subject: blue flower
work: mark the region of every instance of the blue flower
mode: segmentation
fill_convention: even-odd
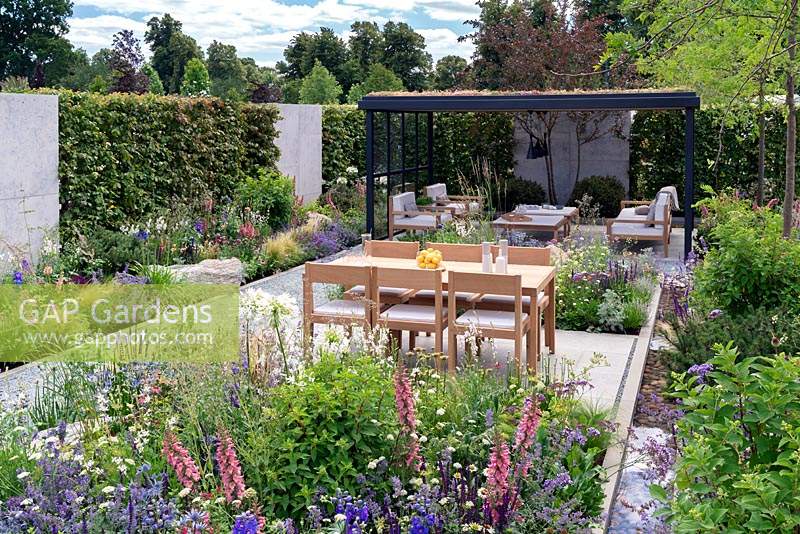
[[[14,271],[13,276],[13,282],[14,284],[19,285],[23,284],[23,273],[20,271]]]
[[[251,512],[247,511],[235,517],[234,525],[232,530],[232,534],[256,534],[258,531],[259,525],[257,517]]]
[[[688,369],[688,373],[694,375],[698,376],[698,383],[702,384],[705,383],[705,376],[709,373],[714,369],[712,364],[708,363],[704,363],[702,364],[697,364],[693,365]]]
[[[136,239],[143,241],[147,240],[149,236],[149,232],[145,230],[139,230],[135,235]]]

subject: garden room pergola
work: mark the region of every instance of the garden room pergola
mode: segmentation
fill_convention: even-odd
[[[366,181],[367,231],[377,238],[385,237],[382,229],[376,232],[375,201],[383,202],[384,191],[376,191],[376,178],[381,189],[385,183],[386,207],[394,191],[404,191],[412,183],[418,191],[422,186],[434,183],[434,113],[475,112],[495,113],[636,111],[641,110],[683,110],[685,115],[685,171],[684,196],[685,230],[684,255],[691,249],[694,215],[692,204],[694,193],[694,110],[700,107],[700,100],[696,93],[688,91],[600,91],[596,92],[510,93],[378,93],[362,97],[357,106],[366,112]],[[385,209],[381,209],[380,216],[389,216]]]

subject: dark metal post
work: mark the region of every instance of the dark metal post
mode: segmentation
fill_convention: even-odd
[[[415,190],[419,184],[419,178],[420,156],[419,149],[420,151],[419,120],[419,113],[415,111],[414,115],[415,119],[415,174],[414,178],[415,182]]]
[[[390,113],[387,111],[385,115],[386,143],[386,162],[387,184],[387,207],[391,196],[392,177],[391,152],[391,124]]]
[[[406,191],[406,176],[405,153],[405,138],[406,134],[405,125],[405,113],[401,112],[400,116],[401,122],[400,157],[401,173],[402,189],[401,193]]]
[[[366,205],[367,209],[366,214],[366,232],[372,234],[374,231],[374,123],[372,111],[367,111],[366,115]]]
[[[685,229],[684,242],[684,260],[687,258],[692,248],[692,239],[694,224],[694,212],[693,208],[694,184],[694,108],[685,108],[685,176],[684,199],[684,225]]]
[[[433,112],[427,112],[427,181],[428,185],[433,185],[434,178],[433,159]]]

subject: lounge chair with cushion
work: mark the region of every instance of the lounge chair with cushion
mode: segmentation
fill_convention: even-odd
[[[606,232],[609,239],[622,239],[640,241],[660,241],[664,247],[664,256],[668,257],[672,220],[672,212],[678,205],[677,191],[674,186],[667,186],[660,190],[652,202],[644,201],[622,201],[620,206],[621,210],[618,216],[612,219],[606,219]]]
[[[454,215],[459,216],[465,215],[473,212],[482,213],[483,203],[482,197],[473,195],[448,195],[445,183],[438,183],[425,187],[425,195],[432,199],[434,205],[447,207],[454,209]]]
[[[436,230],[453,217],[454,208],[442,206],[417,206],[415,195],[412,191],[392,196],[391,201],[391,213],[389,217],[388,233],[391,240],[397,230],[418,231]]]

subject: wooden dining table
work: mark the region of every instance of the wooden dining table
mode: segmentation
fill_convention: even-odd
[[[534,309],[539,294],[544,293],[549,297],[549,306],[544,310],[545,342],[551,354],[555,352],[555,277],[557,270],[555,266],[508,264],[506,274],[521,275],[522,295],[530,297],[531,301],[531,308],[529,312],[533,317]],[[365,265],[388,268],[418,269],[415,259],[395,258],[355,254],[343,256],[329,263],[343,265]],[[452,271],[461,272],[482,272],[482,264],[477,262],[450,261],[444,260],[442,264],[442,291],[447,292],[447,273]]]

